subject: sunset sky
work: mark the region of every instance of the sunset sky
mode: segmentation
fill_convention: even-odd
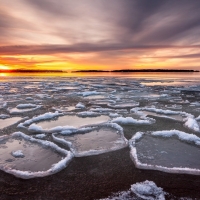
[[[200,0],[92,0],[0,0],[0,69],[40,69],[77,70],[83,70],[87,69],[98,70],[133,69],[191,69],[200,70]]]

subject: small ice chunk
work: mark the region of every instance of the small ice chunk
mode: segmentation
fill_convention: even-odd
[[[140,183],[136,183],[132,185],[130,190],[118,192],[113,195],[109,197],[104,199],[99,199],[102,200],[136,200],[140,199],[149,200],[165,200],[165,195],[169,194],[165,192],[164,192],[162,188],[158,187],[157,186],[153,181],[149,181],[147,180],[145,181]]]
[[[31,108],[34,108],[38,105],[34,104],[20,104],[15,107],[19,109]]]
[[[162,188],[158,187],[157,186],[153,181],[150,181],[146,180],[146,181],[139,183],[133,184],[131,187],[131,191],[135,193],[137,196],[143,199],[150,200],[165,200],[165,193],[164,193]]]
[[[30,101],[31,100],[35,100],[31,97],[27,97],[26,100]]]
[[[42,139],[47,136],[44,134],[36,134],[35,137],[39,139]]]
[[[0,117],[0,119],[5,119],[11,117],[9,115],[5,114],[1,114]]]
[[[185,126],[190,129],[196,132],[199,132],[200,130],[200,128],[196,120],[193,116],[189,116],[191,117],[188,117],[184,125]]]
[[[83,103],[79,102],[75,107],[81,109],[85,109],[85,105]]]
[[[85,91],[87,92],[83,92],[82,94],[84,97],[94,95],[98,95],[102,93],[95,91]]]
[[[110,113],[109,116],[113,118],[121,116],[117,113]]]
[[[28,129],[30,132],[36,132],[40,133],[44,131],[43,130],[42,127],[35,124],[31,124]]]
[[[16,150],[18,151],[14,151],[11,153],[13,157],[20,158],[24,157],[24,155],[22,151],[23,150]]]

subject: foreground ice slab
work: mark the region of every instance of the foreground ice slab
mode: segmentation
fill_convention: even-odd
[[[158,187],[157,186],[153,181],[150,181],[146,180],[146,181],[138,183],[131,185],[131,189],[127,191],[123,191],[115,194],[112,196],[101,200],[137,200],[141,199],[148,200],[165,200],[165,196],[166,194],[163,190],[162,188]]]
[[[108,124],[101,125],[94,127],[88,128],[88,130],[83,132],[81,131],[76,132],[76,134],[70,135],[66,135],[54,134],[53,137],[54,140],[68,146],[74,154],[77,157],[93,155],[99,154],[107,152],[112,151],[126,147],[129,144],[124,136],[122,127],[116,124],[112,123],[108,123]]]
[[[171,130],[167,131],[161,131],[149,132],[145,133],[143,132],[137,132],[132,138],[129,142],[129,144],[131,151],[131,156],[137,168],[146,169],[158,170],[171,173],[179,173],[200,175],[200,163],[199,159],[200,153],[200,138],[195,135],[183,132],[176,130]]]
[[[58,172],[65,168],[70,161],[73,157],[73,154],[69,151],[62,149],[53,143],[48,141],[44,141],[30,137],[20,132],[16,132],[8,136],[0,136],[0,169],[6,172],[14,175],[21,178],[27,179],[37,177],[41,177],[53,174]]]

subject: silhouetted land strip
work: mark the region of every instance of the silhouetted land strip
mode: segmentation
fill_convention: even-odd
[[[76,72],[200,72],[197,70],[183,70],[173,69],[175,70],[167,69],[148,69],[134,70],[126,69],[124,70],[114,70],[110,71],[94,70],[85,70],[73,71]]]
[[[83,70],[73,71],[71,72],[78,73],[97,73],[114,72],[128,73],[133,72],[200,72],[197,70],[181,70],[173,69],[175,70],[167,69],[147,69],[135,70],[129,69],[125,69],[123,70],[111,70],[113,71],[105,70]],[[0,70],[0,73],[68,73],[67,71],[57,70],[20,70],[16,69],[18,70]]]

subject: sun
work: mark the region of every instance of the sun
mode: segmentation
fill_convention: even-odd
[[[9,67],[4,65],[0,65],[0,70],[9,70],[10,68]]]

